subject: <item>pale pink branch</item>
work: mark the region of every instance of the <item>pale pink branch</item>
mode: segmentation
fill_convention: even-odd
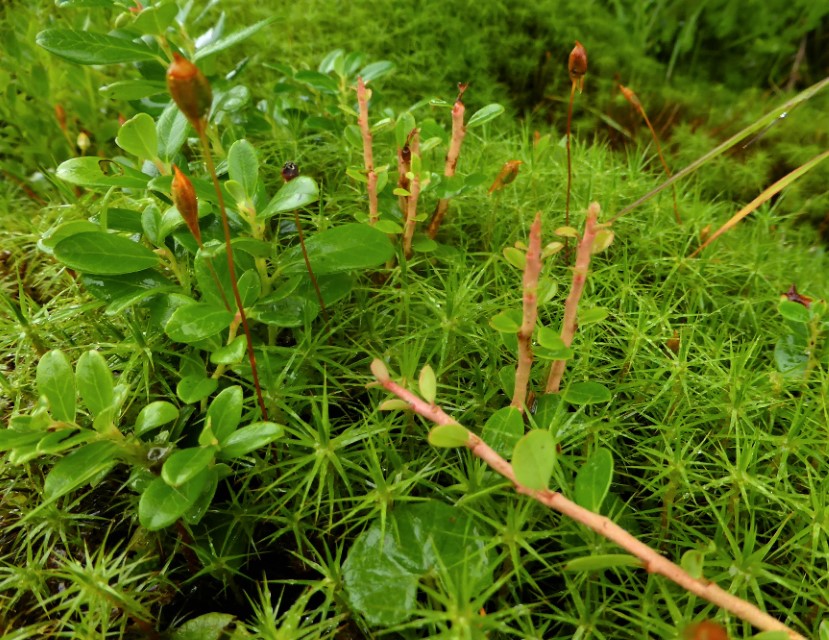
[[[404,254],[407,259],[412,256],[412,241],[416,225],[417,207],[420,189],[420,174],[418,170],[413,176],[410,183],[410,194],[407,198],[403,237],[402,239]],[[418,156],[420,151],[419,142],[419,131],[415,131],[411,138],[410,148],[412,156]]]
[[[462,97],[468,85],[462,84],[459,87],[459,93],[452,110],[452,134],[445,162],[444,177],[454,177],[462,145],[466,132],[466,127],[464,123],[465,107]],[[438,202],[436,209],[428,226],[427,233],[430,238],[434,239],[448,209],[449,198],[441,198]]]
[[[372,142],[372,136],[370,132],[368,116],[368,105],[369,93],[361,77],[358,77],[357,86],[357,95],[359,111],[358,122],[362,135],[363,145],[364,165],[367,177],[367,190],[369,201],[369,221],[371,225],[377,224],[378,216],[377,177],[374,168]]]
[[[515,377],[515,387],[511,405],[523,413],[526,402],[527,390],[533,359],[532,344],[532,338],[536,324],[538,299],[537,295],[539,278],[541,270],[541,213],[538,212],[530,230],[523,280],[523,318],[521,327],[518,333],[518,360]]]
[[[542,490],[529,489],[518,482],[511,465],[481,439],[469,431],[466,445],[473,454],[512,483],[517,492],[526,495],[589,528],[601,536],[613,542],[639,559],[647,572],[664,576],[689,592],[702,598],[765,631],[781,631],[786,633],[791,640],[806,640],[806,638],[747,601],[727,592],[715,584],[703,578],[694,578],[675,563],[664,557],[609,519],[579,506],[559,493],[548,489]],[[458,424],[437,405],[428,403],[388,378],[377,379],[383,387],[405,401],[414,412],[438,425]]]
[[[570,292],[566,301],[561,334],[565,347],[570,347],[577,329],[577,315],[578,305],[586,282],[591,256],[591,252],[597,231],[597,219],[600,209],[598,203],[593,202],[589,206],[583,235],[577,249],[576,262],[573,271],[573,278]],[[555,360],[552,364],[544,393],[558,393],[566,364],[566,360]]]

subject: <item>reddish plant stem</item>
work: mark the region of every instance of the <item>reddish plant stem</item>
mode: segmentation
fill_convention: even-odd
[[[221,188],[215,169],[208,139],[206,134],[204,120],[200,120],[200,126],[196,127],[200,139],[208,170],[211,176],[219,204],[225,241],[228,269],[233,293],[247,342],[247,352],[256,393],[263,420],[267,421],[268,417],[259,379],[251,334],[244,308],[238,288],[232,249],[229,221]]]
[[[561,336],[565,346],[569,348],[572,343],[577,327],[577,308],[586,282],[591,256],[591,249],[597,233],[597,219],[599,211],[599,205],[594,202],[589,205],[586,219],[584,232],[577,249],[575,265],[573,269],[573,278],[570,292],[566,301]],[[555,393],[559,391],[561,381],[566,365],[566,360],[556,360],[552,363],[545,390],[545,393]]]
[[[671,178],[672,174],[670,169],[665,160],[659,140],[655,130],[644,109],[643,105],[634,92],[627,87],[620,84],[619,87],[623,95],[632,105],[644,120],[650,132],[655,144],[659,158],[668,178]],[[678,224],[682,224],[681,218],[678,210],[678,206],[676,188],[675,184],[672,184],[673,206],[675,219]]]
[[[357,96],[359,109],[358,124],[362,133],[363,145],[364,165],[367,177],[367,190],[369,201],[369,221],[372,226],[378,221],[377,175],[374,169],[372,142],[372,136],[370,132],[368,117],[368,103],[369,93],[361,77],[358,77],[357,86]]]
[[[452,109],[452,134],[445,162],[444,174],[446,178],[455,176],[458,159],[466,132],[466,127],[464,123],[465,107],[462,97],[468,85],[459,83],[459,93]],[[435,238],[448,209],[449,198],[441,198],[438,202],[436,209],[428,226],[427,233],[430,238]]]
[[[403,238],[403,248],[405,257],[410,258],[412,254],[412,241],[416,225],[417,207],[420,189],[420,174],[419,171],[413,175],[410,186],[410,194],[407,199],[407,204],[404,227]],[[412,136],[410,145],[412,156],[419,156],[419,132],[417,129]]]
[[[672,581],[687,591],[706,600],[763,630],[785,632],[791,640],[806,640],[806,638],[750,603],[727,592],[715,584],[703,578],[695,578],[608,518],[590,511],[574,503],[559,493],[548,489],[536,490],[525,487],[517,481],[512,466],[482,440],[469,431],[466,445],[476,457],[482,460],[491,468],[511,482],[517,492],[527,496],[585,526],[624,549],[639,559],[647,572],[660,575]],[[390,379],[378,379],[383,387],[401,399],[407,402],[413,411],[438,425],[459,424],[437,405],[428,403]]]
[[[308,273],[317,297],[325,323],[329,325],[329,318],[326,306],[316,277],[312,268],[305,244],[303,232],[298,211],[294,210],[295,223],[299,237],[301,249]]]
[[[397,184],[398,188],[402,189],[408,192],[410,188],[410,181],[407,174],[411,171],[411,160],[410,137],[403,147],[398,149],[398,180]],[[400,195],[398,201],[400,210],[405,218],[408,207],[408,196]]]
[[[576,82],[573,82],[571,86],[570,98],[569,98],[566,128],[566,146],[567,168],[567,182],[565,208],[565,225],[569,226],[569,219],[571,192],[572,175],[571,152],[571,127],[573,106],[576,89]]]
[[[539,278],[541,270],[541,213],[538,211],[530,230],[523,280],[523,319],[521,327],[518,333],[518,360],[515,377],[515,387],[511,405],[523,413],[526,403],[527,391],[533,359],[532,344],[532,338],[536,323],[537,317],[538,296],[537,295]]]

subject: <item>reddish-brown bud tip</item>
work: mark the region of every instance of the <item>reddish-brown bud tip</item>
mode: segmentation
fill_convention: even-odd
[[[200,247],[202,244],[201,235],[198,220],[198,205],[194,187],[188,177],[181,172],[177,166],[173,164],[174,176],[172,183],[171,193],[174,204]]]
[[[576,41],[573,49],[570,53],[568,63],[568,69],[570,78],[575,87],[581,92],[583,87],[584,74],[586,74],[588,65],[586,50],[580,42]]]
[[[173,57],[174,59],[167,71],[167,82],[168,90],[175,103],[197,131],[202,127],[204,117],[208,114],[212,101],[212,92],[208,81],[195,64],[174,52]]]
[[[61,104],[55,104],[54,111],[55,109],[55,116],[61,130],[65,132],[67,129],[66,118],[66,114],[65,110]]]
[[[683,634],[687,640],[728,640],[728,636],[726,630],[720,625],[710,621],[705,621],[688,627]]]

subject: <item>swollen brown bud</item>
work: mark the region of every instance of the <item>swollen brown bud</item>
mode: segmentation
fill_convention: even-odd
[[[203,127],[203,120],[208,114],[212,101],[212,92],[208,80],[194,64],[177,53],[173,53],[173,61],[167,71],[167,82],[168,90],[175,103],[198,132]]]
[[[194,188],[191,182],[179,169],[176,165],[173,165],[174,177],[172,182],[171,193],[174,204],[183,218],[200,247],[202,246],[201,234],[198,219],[198,204]]]
[[[581,94],[583,87],[584,76],[587,71],[587,54],[585,49],[579,41],[576,41],[574,47],[569,56],[568,65],[569,76],[572,82]]]

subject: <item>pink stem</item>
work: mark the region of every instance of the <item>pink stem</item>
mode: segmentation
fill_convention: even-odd
[[[533,355],[531,342],[536,323],[538,299],[537,295],[539,278],[541,270],[541,213],[538,212],[530,230],[523,281],[523,322],[518,334],[518,361],[515,377],[515,387],[511,405],[523,413],[526,402],[527,390],[533,359]]]
[[[600,209],[598,204],[594,202],[589,206],[583,235],[577,249],[576,261],[573,271],[573,278],[570,292],[566,301],[561,337],[565,347],[570,347],[577,329],[577,315],[578,305],[586,282],[591,256],[591,249],[597,233],[597,217]],[[544,393],[558,393],[566,364],[566,360],[555,360],[552,364]]]
[[[358,124],[362,133],[363,145],[364,164],[367,177],[367,189],[369,201],[369,220],[371,225],[377,224],[378,216],[377,176],[374,170],[372,143],[372,138],[369,127],[368,114],[368,92],[362,78],[358,76],[357,89],[357,96],[359,109]]]

